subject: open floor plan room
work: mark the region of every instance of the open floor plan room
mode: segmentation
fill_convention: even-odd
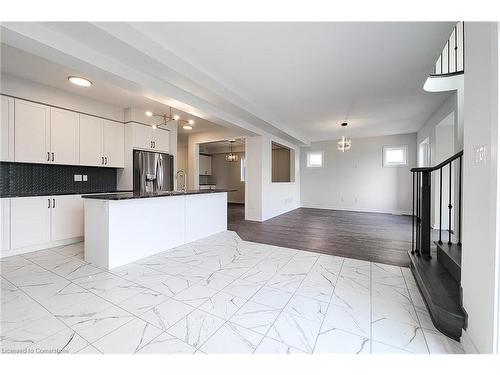
[[[499,131],[500,23],[496,20],[472,21],[454,4],[442,17],[435,9],[445,3],[416,4],[427,13],[396,18],[381,1],[358,7],[350,20],[327,21],[340,13],[340,5],[331,3],[318,23],[305,17],[320,6],[307,4],[303,19],[281,17],[293,7],[288,3],[272,16],[272,0],[254,17],[257,0],[245,8],[242,17],[225,17],[226,8],[205,0],[202,8],[181,3],[143,1],[132,17],[123,17],[124,4],[106,14],[107,1],[90,14],[107,21],[84,19],[91,3],[57,8],[77,14],[22,22],[34,10],[51,9],[47,1],[24,9],[28,13],[0,23],[0,362],[10,362],[17,373],[25,363],[38,373],[38,361],[47,361],[52,375],[67,360],[73,375],[94,373],[87,364],[109,362],[113,372],[177,371],[174,362],[200,367],[194,375],[210,375],[210,360],[222,367],[236,362],[235,372],[293,374],[282,363],[296,363],[295,372],[349,372],[353,363],[370,363],[389,361],[381,370],[420,372],[414,364],[433,366],[428,372],[451,373],[464,360],[481,361],[479,354],[500,354],[500,204]],[[276,360],[281,366],[254,369],[244,361],[256,364]],[[378,21],[362,15],[372,6],[382,12]],[[441,358],[434,354],[444,354],[444,370],[433,364]],[[350,357],[347,371],[339,364]]]

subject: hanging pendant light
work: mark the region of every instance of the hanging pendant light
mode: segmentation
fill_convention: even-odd
[[[227,162],[234,162],[238,161],[238,155],[234,153],[233,152],[233,148],[232,148],[234,140],[229,140],[230,144],[230,151],[226,156],[225,158]]]
[[[350,149],[351,145],[351,138],[346,137],[345,134],[345,129],[344,131],[344,135],[340,138],[338,139],[338,143],[337,147],[340,151],[344,152]],[[340,125],[345,128],[348,124],[345,122]]]

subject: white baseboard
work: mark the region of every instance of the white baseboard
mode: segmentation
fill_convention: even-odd
[[[460,342],[466,353],[467,354],[480,354],[480,353],[474,344],[471,337],[470,336],[466,330],[462,330],[462,334]]]
[[[39,244],[32,246],[7,250],[2,251],[0,254],[0,259],[3,258],[15,255],[23,254],[41,250],[43,250],[55,247],[64,246],[83,241],[85,237],[81,236],[83,237],[79,237],[68,239],[56,241]]]
[[[304,208],[326,209],[331,210],[352,211],[357,212],[380,213],[390,214],[397,215],[411,215],[410,211],[391,210],[381,209],[360,208],[356,207],[343,207],[329,206],[320,204],[308,203],[304,203],[300,206]]]

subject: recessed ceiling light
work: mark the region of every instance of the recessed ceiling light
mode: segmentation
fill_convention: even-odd
[[[175,120],[179,120],[180,116],[179,118],[179,114],[178,116],[177,114],[173,116],[174,121]]]
[[[184,124],[183,129],[190,130],[194,129],[193,128],[193,127],[189,125],[185,125]]]
[[[146,110],[145,115],[149,117],[153,116],[153,113],[151,111],[147,111]]]
[[[191,126],[192,125],[194,124],[194,120],[190,119],[189,118],[188,122]]]
[[[152,125],[153,130],[154,129],[157,129],[157,125]]]
[[[69,76],[68,79],[70,82],[76,85],[84,87],[88,87],[92,86],[92,82],[84,78],[75,76]]]

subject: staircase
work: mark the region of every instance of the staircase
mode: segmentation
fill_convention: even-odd
[[[462,329],[466,327],[466,314],[462,307],[460,280],[461,280],[461,257],[462,247],[461,243],[462,203],[462,164],[463,150],[434,167],[412,169],[413,181],[412,247],[408,254],[411,262],[410,266],[430,313],[431,318],[435,326],[442,332],[455,340],[460,340]],[[431,193],[432,181],[439,185],[439,226],[437,230],[431,228]],[[447,228],[443,229],[443,203],[447,205]],[[447,197],[443,197],[443,182],[448,184]],[[446,167],[448,174],[448,181],[443,181],[443,172]],[[458,223],[452,228],[454,222]]]

